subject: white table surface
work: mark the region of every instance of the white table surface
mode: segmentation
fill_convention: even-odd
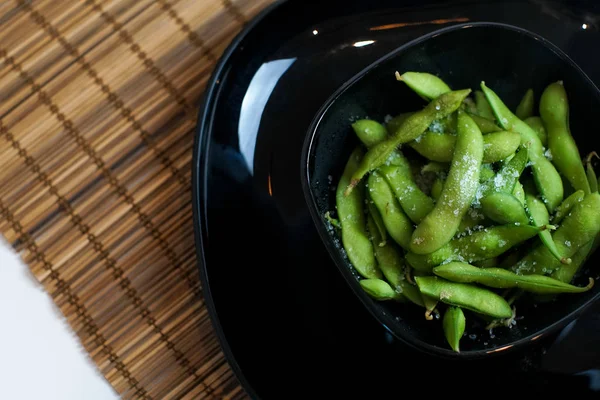
[[[0,399],[21,400],[76,400],[105,400],[118,399],[117,394],[100,373],[81,345],[77,337],[70,328],[63,316],[20,258],[8,245],[4,239],[0,237]]]

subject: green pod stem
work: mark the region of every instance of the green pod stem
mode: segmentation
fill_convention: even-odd
[[[533,116],[528,118],[523,121],[532,128],[538,136],[543,146],[546,147],[547,145],[547,133],[541,118],[537,116]]]
[[[444,94],[433,100],[423,109],[412,114],[401,124],[399,128],[384,141],[377,144],[368,150],[355,171],[348,186],[345,191],[346,196],[350,194],[354,188],[366,174],[385,164],[390,156],[399,145],[413,140],[425,132],[432,122],[443,118],[449,115],[458,109],[465,97],[469,95],[470,89],[455,91]]]
[[[575,254],[571,257],[572,261],[569,265],[562,265],[552,273],[552,277],[562,282],[568,283],[572,281],[574,277],[585,262],[594,249],[596,244],[595,241],[590,241],[579,249]]]
[[[404,83],[422,98],[426,100],[431,100],[451,91],[450,87],[440,78],[432,74],[423,72],[415,72],[410,71],[402,73],[402,75],[396,72],[396,79]]]
[[[589,184],[591,192],[598,193],[598,180],[597,176],[595,172],[591,161],[593,157],[600,158],[596,152],[591,152],[586,159],[586,174]]]
[[[374,246],[374,252],[378,265],[386,280],[396,292],[400,293],[410,301],[419,306],[424,307],[420,291],[415,285],[410,284],[405,276],[405,263],[400,253],[394,245],[389,242],[382,246]],[[367,221],[367,225],[370,232],[372,232],[372,239],[374,243],[381,242],[381,237],[377,235],[377,230],[373,218],[369,215]]]
[[[529,88],[526,92],[520,102],[515,111],[515,114],[519,119],[524,120],[532,116],[534,112],[534,94],[533,89]]]
[[[424,134],[408,144],[408,145],[424,157],[432,161],[441,162],[450,162],[452,159],[457,138],[456,135],[441,133],[436,133],[429,131]],[[520,135],[514,132],[498,131],[498,132],[487,134],[483,136],[484,148],[482,163],[492,163],[500,161],[506,158],[514,153],[520,145]]]
[[[513,314],[510,306],[504,298],[489,290],[469,284],[452,282],[433,276],[422,276],[420,277],[414,277],[421,292],[435,298],[444,303],[452,306],[456,306],[482,314],[497,318],[508,318]]]
[[[474,93],[475,102],[478,115],[489,120],[493,121],[495,117],[494,118],[493,112],[483,92],[477,89]]]
[[[415,181],[408,160],[399,152],[394,152],[389,165],[380,167],[378,171],[387,181],[404,212],[412,222],[419,223],[434,208],[434,201],[421,190]]]
[[[402,209],[391,188],[388,183],[382,175],[374,170],[369,176],[367,180],[367,187],[369,195],[380,214],[386,229],[390,237],[403,248],[408,249],[410,245],[411,236],[413,231],[413,227],[412,223]]]
[[[369,296],[378,301],[387,301],[392,300],[399,301],[403,301],[404,299],[402,295],[394,290],[388,283],[380,279],[372,278],[370,279],[363,279],[359,282],[362,288]]]
[[[552,219],[552,223],[556,225],[561,223],[565,216],[569,214],[574,206],[583,200],[585,196],[585,192],[582,190],[578,190],[566,198],[557,208]]]
[[[564,190],[561,177],[554,165],[544,156],[544,149],[538,136],[532,128],[514,115],[494,92],[485,85],[485,82],[481,82],[481,87],[487,98],[499,124],[505,130],[511,130],[517,132],[521,135],[521,142],[529,151],[529,157],[536,186],[548,210],[552,213],[563,199]]]
[[[460,260],[472,263],[500,256],[516,245],[521,243],[537,235],[539,231],[546,229],[546,227],[536,227],[529,225],[512,225],[494,226],[478,231],[473,232],[469,235],[457,237],[453,239],[446,245],[434,252],[427,254],[416,254],[411,252],[407,252],[405,257],[407,262],[416,270],[424,272],[431,272],[432,268],[443,263]]]
[[[366,191],[367,195],[367,210],[369,217],[367,221],[367,225],[368,231],[371,235],[372,241],[375,246],[385,246],[387,239],[387,231],[384,223],[380,213],[374,203],[371,199],[368,191]],[[372,226],[368,223],[370,218],[373,222]]]
[[[571,134],[569,124],[569,107],[567,95],[564,87],[562,81],[549,84],[541,95],[539,109],[548,137],[548,147],[552,155],[552,162],[561,174],[566,177],[575,190],[583,190],[587,195],[591,192],[589,183],[586,175],[578,148]]]
[[[348,196],[344,196],[344,191],[364,154],[361,148],[357,147],[351,154],[345,166],[343,174],[339,181],[336,192],[336,206],[341,228],[341,238],[342,244],[350,262],[361,276],[365,278],[381,278],[381,272],[377,266],[373,251],[373,247],[366,231],[366,222],[363,208],[365,199],[364,185],[360,186]]]
[[[407,113],[402,113],[394,117],[385,124],[387,130],[389,135],[390,135],[397,131],[400,127],[414,112],[405,112]]]
[[[445,337],[452,350],[456,352],[460,352],[460,340],[465,332],[466,320],[464,313],[460,307],[451,306],[445,311],[442,323]]]
[[[352,127],[355,133],[361,142],[368,148],[370,148],[376,144],[386,139],[388,135],[387,130],[383,125],[376,121],[366,119],[362,119],[353,123]]]
[[[563,219],[562,223],[552,236],[554,242],[558,250],[558,253],[568,258],[572,258],[577,251],[584,246],[595,239],[600,231],[600,194],[593,193],[588,195],[580,202],[574,206],[570,214]],[[543,244],[537,246],[518,262],[512,269],[519,274],[541,274],[552,273],[558,269],[563,269],[569,267],[569,265],[563,265],[553,256],[545,245]]]
[[[513,223],[524,224],[529,224],[529,219],[521,202],[516,197],[509,193],[497,192],[489,195],[481,199],[481,209],[486,217],[499,224],[509,224]]]
[[[437,250],[449,242],[456,233],[463,217],[473,201],[479,182],[479,176],[483,154],[483,138],[480,130],[466,113],[459,111],[457,120],[458,128],[457,140],[451,166],[440,197],[433,209],[417,226],[413,233],[410,245],[411,251],[418,254],[426,254]]]
[[[584,287],[580,287],[568,284],[553,278],[541,275],[518,275],[510,271],[500,268],[479,268],[463,262],[452,262],[433,269],[434,274],[450,281],[462,283],[476,283],[493,288],[518,288],[531,293],[542,294],[581,293],[589,290],[594,286],[594,281],[591,277],[588,285]]]
[[[544,226],[549,224],[549,215],[544,203],[531,193],[527,193],[526,198],[527,210],[530,218],[533,225],[538,226]],[[539,232],[540,239],[554,257],[563,264],[567,264],[571,263],[571,259],[560,254],[555,242],[554,241],[550,232],[546,230]]]
[[[512,193],[514,197],[518,199],[521,204],[522,204],[524,208],[526,204],[525,197],[525,193],[523,185],[518,181],[517,181],[515,185]]]

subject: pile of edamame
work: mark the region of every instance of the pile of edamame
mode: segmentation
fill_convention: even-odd
[[[600,204],[599,183],[592,165],[595,152],[583,159],[570,131],[568,98],[562,81],[549,83],[539,98],[539,114],[535,112],[534,90],[527,90],[517,108],[511,111],[496,93],[482,81],[478,89],[451,89],[442,79],[427,72],[396,72],[396,80],[406,85],[427,102],[425,108],[377,121],[364,119],[353,122],[352,127],[360,142],[350,155],[337,185],[335,213],[327,214],[328,222],[337,227],[346,256],[360,276],[360,285],[374,300],[410,303],[423,308],[426,320],[442,319],[442,329],[449,346],[457,352],[466,327],[466,317],[483,320],[489,328],[514,325],[517,301],[548,301],[558,295],[575,294],[589,290],[595,282],[590,277],[588,286],[575,286],[572,281],[600,240]]]

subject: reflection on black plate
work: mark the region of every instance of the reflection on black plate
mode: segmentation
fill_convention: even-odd
[[[194,163],[194,210],[198,251],[207,304],[229,361],[253,398],[303,398],[329,395],[357,397],[360,392],[375,395],[403,396],[409,385],[428,394],[446,393],[464,385],[462,392],[479,387],[483,390],[515,392],[520,383],[527,383],[523,390],[548,394],[566,385],[572,395],[600,390],[600,311],[597,307],[553,337],[546,338],[524,352],[516,352],[487,361],[458,362],[438,359],[418,352],[395,340],[363,307],[344,282],[316,232],[302,193],[300,161],[302,147],[308,125],[325,100],[346,80],[378,58],[406,42],[441,27],[472,21],[497,21],[526,28],[555,43],[574,59],[596,84],[600,84],[599,54],[595,51],[600,43],[600,8],[596,2],[553,2],[538,0],[512,2],[464,1],[334,1],[308,8],[303,1],[284,2],[269,9],[233,44],[214,74],[200,115]],[[465,340],[488,341],[486,335]],[[497,54],[499,59],[511,54]]]

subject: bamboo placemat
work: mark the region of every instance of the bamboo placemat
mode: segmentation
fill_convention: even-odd
[[[198,277],[193,234],[191,199],[191,161],[198,102],[216,61],[244,24],[273,0],[0,0],[0,229],[52,297],[107,380],[123,398],[165,399],[242,398],[246,396],[225,360],[207,314]]]

